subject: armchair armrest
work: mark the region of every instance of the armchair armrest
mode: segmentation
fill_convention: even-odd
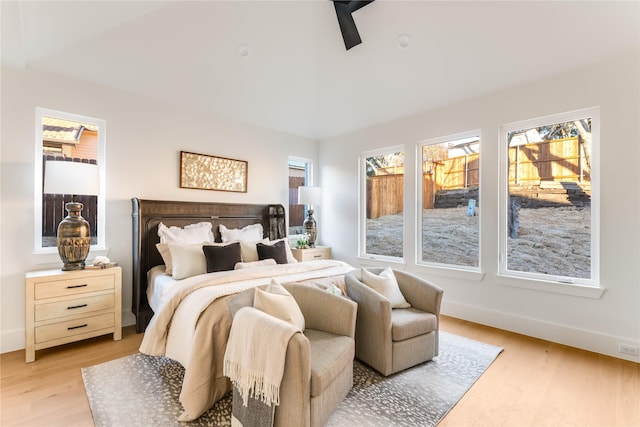
[[[441,303],[443,295],[443,290],[430,282],[415,275],[402,271],[394,271],[400,289],[406,300],[415,308],[439,316],[440,312]]]
[[[315,287],[295,284],[285,284],[284,287],[293,295],[305,318],[305,324],[306,328],[314,329],[332,333],[338,335],[348,336],[353,339],[355,335],[357,304],[350,300],[341,296],[335,295]]]

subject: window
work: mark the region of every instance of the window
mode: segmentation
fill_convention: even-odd
[[[103,120],[40,108],[36,108],[36,136],[35,181],[35,233],[34,246],[36,252],[57,252],[57,226],[66,215],[65,204],[71,200],[71,195],[61,195],[43,194],[44,178],[44,170],[47,161],[73,161],[97,164],[100,168],[100,194],[96,196],[77,195],[77,200],[84,205],[82,216],[90,223],[91,241],[91,248],[105,249],[104,228],[105,209],[104,196],[104,174],[105,124]]]
[[[298,204],[298,187],[303,186],[310,186],[313,184],[312,179],[312,162],[308,159],[290,157],[288,162],[289,178],[289,225],[288,236],[304,235],[303,227],[305,212],[304,205]]]
[[[599,264],[598,247],[598,192],[599,110],[594,108],[506,125],[501,128],[502,176],[501,213],[500,274],[563,283],[573,283],[585,285],[597,285]]]
[[[418,263],[433,264],[443,264],[449,266],[479,268],[479,183],[480,139],[478,131],[469,133],[430,140],[420,144],[420,174],[418,178],[418,216],[421,220],[421,230],[419,236]]]
[[[363,197],[361,215],[361,244],[360,253],[364,256],[377,256],[397,258],[403,258],[403,214],[404,192],[404,153],[400,147],[395,147],[361,155],[361,181]]]

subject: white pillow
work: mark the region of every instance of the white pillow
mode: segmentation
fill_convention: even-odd
[[[405,299],[400,290],[399,286],[391,268],[387,266],[378,276],[362,267],[361,272],[362,282],[385,297],[390,300],[392,308],[409,308],[411,306]]]
[[[305,328],[305,322],[304,317],[297,303],[292,295],[282,286],[274,278],[264,291],[257,287],[255,288],[254,299],[254,307],[264,312],[288,322],[299,328],[303,332]]]
[[[171,254],[169,249],[169,245],[164,243],[157,243],[156,246],[164,262],[165,268],[165,273],[171,275],[172,275],[172,261]]]
[[[278,242],[283,241],[285,242],[287,261],[287,263],[297,263],[298,261],[293,255],[292,251],[287,238],[282,238],[284,239],[270,240],[266,239],[268,240],[265,242],[261,242],[268,245],[272,245]],[[257,250],[256,253],[257,255]]]
[[[266,238],[256,241],[252,241],[240,240],[241,252],[243,262],[253,262],[259,260],[256,244],[259,243],[268,243],[270,239]]]
[[[254,261],[248,262],[239,262],[235,264],[234,269],[240,269],[256,267],[265,266],[270,266],[277,265],[276,261],[273,259],[265,259],[263,260]]]
[[[177,280],[184,279],[193,276],[207,273],[206,257],[202,249],[202,244],[186,245],[175,245],[169,244],[169,250],[171,255],[172,267],[172,277]]]
[[[160,238],[160,243],[171,244],[194,244],[206,242],[213,242],[214,240],[211,223],[207,222],[203,222],[187,225],[183,228],[175,226],[168,227],[161,222],[158,226],[158,234]]]
[[[221,223],[219,226],[219,230],[221,235],[221,239],[223,243],[242,240],[249,241],[257,241],[262,239],[264,237],[262,224],[258,223],[243,227],[242,229],[229,229]]]

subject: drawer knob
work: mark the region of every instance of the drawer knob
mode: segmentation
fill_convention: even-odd
[[[89,325],[87,324],[84,324],[80,325],[66,328],[69,330],[73,330],[81,328],[86,327]]]
[[[71,289],[78,288],[86,287],[89,285],[85,284],[81,284],[83,285],[71,285],[66,287],[67,289]]]
[[[314,255],[314,258],[322,258],[322,255],[320,254],[316,254],[318,255]]]
[[[70,306],[66,308],[70,310],[80,308],[87,307],[87,304],[80,304],[82,305]]]

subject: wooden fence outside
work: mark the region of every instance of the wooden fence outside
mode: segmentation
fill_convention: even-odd
[[[367,194],[366,206],[367,210],[366,214],[368,219],[377,218],[381,216],[392,215],[403,211],[403,196],[404,174],[396,174],[394,175],[388,175],[372,176],[367,179]]]
[[[583,151],[577,137],[530,144],[509,148],[509,187],[538,185],[543,181],[587,182],[591,180],[586,165]],[[440,191],[474,188],[479,188],[479,154],[466,155],[434,162],[425,168],[428,172],[423,173],[422,186],[423,209],[432,209],[435,205],[436,194]],[[403,174],[391,174],[369,177],[367,181],[367,218],[371,219],[386,215],[392,215],[403,211]]]
[[[519,146],[509,148],[509,186],[517,185],[521,186],[538,185],[541,181],[590,182],[590,175],[585,160],[583,149],[577,137],[572,137]]]
[[[42,205],[42,237],[56,237],[58,224],[67,216],[65,204],[71,201],[73,195],[47,194],[43,194]],[[82,216],[89,224],[91,237],[97,237],[97,202],[98,196],[89,196],[77,195],[76,200],[83,204]],[[96,164],[95,160],[63,158],[50,155],[43,155],[43,185],[44,183],[44,170],[47,160],[66,161],[71,161]]]
[[[304,205],[298,204],[298,186],[304,186],[305,182],[305,177],[289,176],[289,227],[298,227],[303,225],[304,219]]]

